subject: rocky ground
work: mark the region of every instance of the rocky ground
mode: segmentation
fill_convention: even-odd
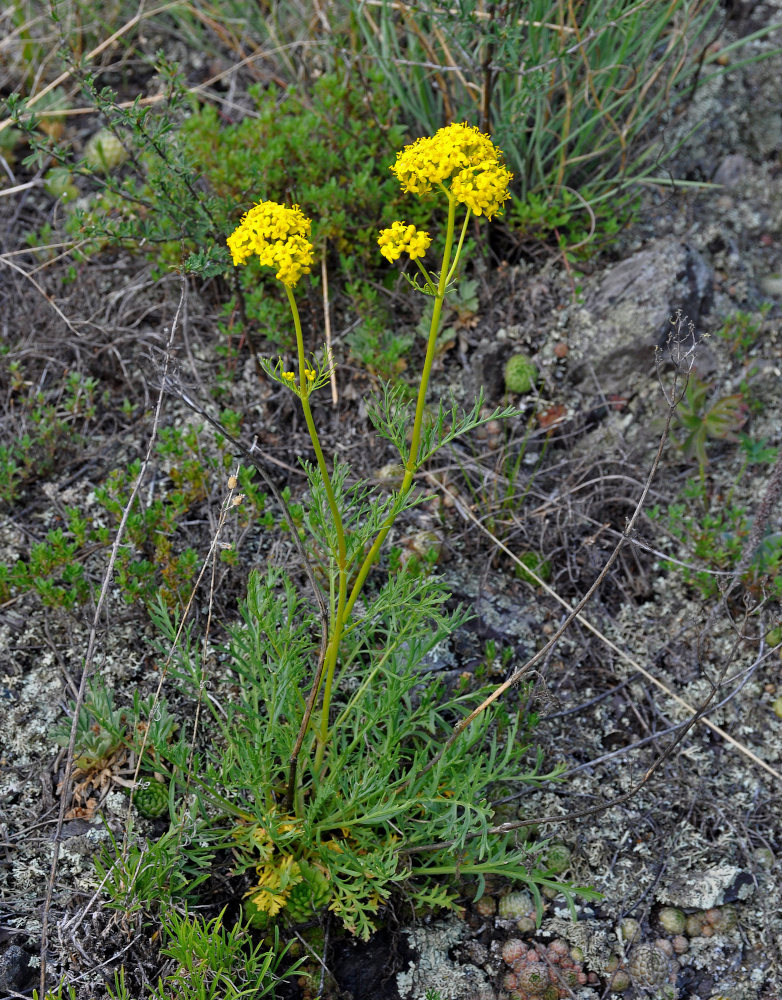
[[[536,928],[530,898],[499,883],[457,915],[387,929],[367,945],[339,939],[325,958],[341,998],[418,1000],[436,989],[444,1000],[625,996],[773,1000],[782,996],[782,743],[779,605],[771,577],[740,586],[724,602],[687,583],[686,566],[705,565],[694,526],[682,540],[663,515],[699,469],[669,440],[650,487],[647,510],[601,588],[538,672],[531,698],[541,719],[534,735],[548,762],[564,764],[563,779],[541,790],[522,788],[498,803],[499,820],[562,817],[545,830],[563,847],[562,875],[603,894],[574,920],[555,897]],[[560,260],[508,261],[483,274],[478,317],[435,370],[436,390],[451,386],[467,400],[483,384],[490,407],[503,402],[503,363],[518,350],[532,356],[542,376],[536,408],[549,422],[528,444],[517,485],[524,504],[498,512],[493,527],[512,554],[534,551],[548,564],[543,586],[528,582],[479,517],[503,482],[502,445],[525,434],[523,418],[508,431],[490,426],[472,449],[448,454],[430,476],[440,498],[403,527],[401,546],[425,537],[440,549],[439,568],[475,617],[437,654],[433,670],[506,675],[505,648],[521,663],[559,624],[600,572],[636,506],[663,433],[674,369],[665,341],[677,331],[712,399],[741,394],[741,429],[751,440],[779,448],[782,354],[782,109],[779,98],[782,58],[775,56],[715,80],[700,91],[684,119],[665,122],[659,142],[674,144],[689,135],[669,169],[674,177],[715,187],[649,187],[640,220],[577,281]],[[0,523],[0,563],[13,564],[75,503],[91,508],[96,482],[145,451],[149,422],[128,423],[119,410],[127,386],[154,401],[155,353],[165,343],[180,292],[176,277],[155,281],[132,257],[113,255],[59,288],[54,302],[6,267],[3,332],[16,357],[39,357],[42,386],[61,357],[106,382],[112,398],[88,428],[91,448],[53,464]],[[63,756],[52,738],[78,685],[90,627],[89,612],[46,608],[26,593],[0,606],[0,849],[0,997],[31,995],[40,940],[42,903],[52,856]],[[67,813],[50,921],[49,966],[75,982],[78,997],[105,997],[104,975],[144,948],[102,909],[91,861],[100,844],[125,829],[128,808],[118,768]],[[114,594],[100,629],[96,669],[122,699],[155,686],[150,676],[152,625]],[[305,451],[301,429],[274,395],[263,396],[249,360],[235,371],[229,399],[254,414],[263,447],[288,467],[295,492],[297,447]],[[750,461],[739,443],[725,436],[707,441],[706,491],[757,515],[773,465]],[[338,410],[324,403],[319,417],[359,475],[374,475],[389,458],[381,448],[367,448],[360,375],[343,374]],[[210,297],[190,291],[177,354],[186,378],[199,382],[213,359]],[[244,537],[242,570],[225,570],[226,618],[247,566],[269,559],[268,540]],[[209,542],[222,485],[215,481],[190,534],[196,548]],[[735,10],[735,31],[782,15],[767,3]],[[10,198],[1,200],[6,254],[12,245],[16,220]],[[169,400],[163,420],[177,426],[193,419],[181,404]],[[782,512],[774,507],[766,523],[772,540],[782,532]],[[135,818],[142,836],[160,834],[159,822]],[[683,726],[709,698],[708,709],[688,730]],[[4,419],[12,427],[14,403],[9,395]]]

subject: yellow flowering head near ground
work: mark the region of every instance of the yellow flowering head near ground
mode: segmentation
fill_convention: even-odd
[[[377,241],[382,255],[390,262],[397,260],[403,253],[407,253],[412,260],[423,257],[431,242],[431,238],[427,232],[420,231],[412,224],[408,225],[401,221],[395,221],[390,228],[382,230]]]
[[[449,185],[451,194],[475,214],[490,218],[502,209],[503,204],[510,196],[508,187],[513,174],[505,168],[501,152],[486,134],[480,132],[476,127],[462,123],[447,126],[437,131],[433,137],[420,138],[398,153],[395,165],[391,168],[405,191],[419,195],[426,194],[436,185]]]
[[[252,255],[257,255],[261,265],[277,269],[275,277],[287,286],[295,286],[303,274],[309,273],[313,258],[313,246],[309,241],[311,221],[305,217],[297,205],[288,208],[275,202],[267,201],[256,205],[243,216],[240,224],[227,239],[234,265],[244,264]]]

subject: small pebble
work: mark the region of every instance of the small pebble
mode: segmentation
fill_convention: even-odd
[[[4,991],[18,991],[23,987],[29,971],[29,965],[28,956],[20,946],[11,943],[0,957],[0,988]]]

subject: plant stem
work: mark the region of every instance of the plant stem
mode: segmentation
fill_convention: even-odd
[[[308,388],[305,372],[306,366],[300,318],[291,286],[285,285],[293,317],[298,351],[300,397],[305,420],[326,492],[337,535],[338,545],[338,565],[344,570],[346,563],[346,543],[343,525],[313,418],[308,398]]]
[[[321,768],[329,738],[329,713],[338,654],[345,624],[362,589],[371,568],[395,520],[395,515],[390,515],[382,525],[360,568],[349,597],[347,597],[347,563],[344,530],[309,405],[302,334],[299,315],[291,288],[286,286],[295,326],[299,360],[299,388],[303,411],[326,491],[338,539],[338,557],[339,589],[336,607],[325,656],[324,673],[325,678],[319,731],[314,764],[316,773]],[[446,290],[455,268],[463,245],[468,221],[471,213],[467,211],[455,255],[453,251],[455,224],[456,200],[448,193],[449,207],[444,252],[437,287],[425,358],[419,388],[410,447],[400,492],[403,497],[409,490],[418,467],[428,384],[432,368]]]
[[[344,528],[308,400],[308,384],[305,372],[306,366],[300,318],[291,286],[285,285],[294,321],[298,352],[299,376],[299,393],[305,420],[317,460],[337,536],[337,564],[339,581],[336,613],[334,616],[325,657],[325,682],[321,720],[316,757],[316,769],[321,765],[328,736],[328,720],[333,680],[346,614],[347,572],[347,549]]]
[[[456,200],[447,192],[449,201],[449,208],[445,244],[430,328],[426,354],[419,388],[409,455],[405,465],[405,472],[399,493],[404,496],[409,490],[417,468],[428,383],[433,363],[443,304],[450,273],[449,269],[454,239]],[[392,513],[385,521],[362,563],[345,608],[345,616],[349,615],[362,589],[371,568],[393,524],[395,517]],[[466,226],[466,219],[457,253],[461,248]]]
[[[472,215],[472,211],[468,210],[465,217],[456,251],[454,255],[453,263],[446,277],[445,284],[447,285],[451,281],[459,260],[467,229],[468,223]]]

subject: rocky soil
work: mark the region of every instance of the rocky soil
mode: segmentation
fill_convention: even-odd
[[[548,762],[564,764],[563,779],[540,790],[521,788],[497,804],[499,821],[555,819],[543,828],[563,849],[563,876],[603,894],[573,919],[558,898],[547,900],[542,925],[535,927],[530,897],[498,883],[477,903],[465,897],[462,913],[387,929],[367,946],[339,939],[326,956],[336,998],[422,1000],[433,989],[445,1000],[628,996],[742,1000],[778,1000],[782,993],[782,775],[782,661],[767,633],[781,621],[779,599],[739,587],[726,602],[705,597],[662,557],[698,564],[694,542],[685,550],[661,518],[643,517],[599,591],[537,673],[531,699],[541,719],[534,735]],[[425,532],[438,538],[441,571],[475,616],[434,659],[432,669],[457,674],[480,669],[501,680],[508,668],[499,651],[510,647],[518,664],[552,633],[600,572],[637,504],[664,429],[673,371],[668,338],[681,333],[680,354],[693,349],[695,372],[720,397],[740,392],[749,407],[741,430],[756,441],[782,445],[782,102],[782,57],[776,55],[714,80],[698,93],[685,118],[664,123],[659,142],[683,146],[668,167],[673,177],[713,187],[649,187],[640,220],[577,281],[560,262],[507,261],[484,275],[478,322],[436,370],[437,389],[453,387],[467,399],[483,384],[491,407],[503,402],[503,363],[519,349],[532,356],[542,375],[538,408],[550,413],[551,447],[542,462],[543,435],[534,438],[521,464],[525,511],[506,518],[503,537],[512,554],[535,550],[549,563],[546,587],[530,583],[482,526],[459,467],[488,490],[504,470],[494,468],[504,431],[490,426],[471,452],[454,451],[431,474],[440,497],[406,526],[400,544]],[[43,899],[51,862],[63,757],[52,736],[78,686],[91,621],[88,611],[47,610],[30,594],[0,606],[0,997],[30,996],[35,980]],[[63,833],[49,931],[49,966],[73,981],[79,997],[100,997],[120,962],[149,962],[149,949],[102,908],[91,859],[101,844],[122,833],[128,820],[120,766],[88,798],[72,804]],[[56,305],[77,327],[71,359],[106,378],[119,402],[124,382],[155,398],[153,353],[165,343],[178,297],[176,278],[156,282],[132,259],[119,256],[57,295]],[[95,447],[76,465],[52,469],[20,508],[0,519],[0,563],[11,564],[54,524],[64,506],[94,504],[94,486],[107,471],[145,452],[149,424],[122,422],[117,404],[93,430]],[[122,699],[151,689],[152,629],[146,617],[128,610],[117,592],[100,627],[97,671]],[[62,351],[63,326],[52,327],[51,306],[32,286],[5,270],[3,335],[21,351],[45,357]],[[749,464],[736,441],[708,441],[707,488],[757,515],[772,465]],[[301,434],[274,398],[261,398],[249,360],[231,386],[232,400],[256,414],[263,445],[292,468]],[[366,446],[360,380],[344,377],[339,411],[320,414],[358,474],[373,474],[389,457]],[[178,359],[194,381],[210,353],[211,303],[191,291]],[[648,505],[668,509],[698,468],[668,441],[650,488]],[[734,32],[782,18],[782,6],[733,4]],[[719,332],[739,313],[757,332],[745,351]],[[245,538],[242,571],[271,557],[263,539]],[[192,527],[194,545],[208,544],[221,484],[214,485],[215,509]],[[9,198],[0,201],[7,253],[15,221]],[[172,400],[163,419],[175,424],[194,419]],[[133,818],[142,837],[160,834],[160,822]],[[782,513],[777,505],[767,517],[770,534],[782,533]],[[711,697],[704,715],[686,730],[687,720]],[[498,654],[485,662],[489,640]]]

